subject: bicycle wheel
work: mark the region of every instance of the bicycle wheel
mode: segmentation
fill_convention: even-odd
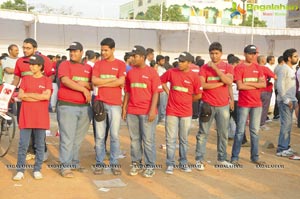
[[[0,157],[4,157],[7,153],[11,145],[11,143],[15,135],[16,125],[15,120],[13,115],[9,113],[6,114],[11,117],[11,120],[7,120],[3,118],[0,118],[0,153]]]

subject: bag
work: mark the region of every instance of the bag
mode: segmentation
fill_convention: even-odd
[[[200,113],[200,121],[203,122],[208,122],[210,119],[212,112],[211,107],[208,103],[204,102],[201,104]]]
[[[101,121],[105,120],[107,114],[104,108],[104,106],[103,102],[99,100],[95,100],[92,106],[93,114],[94,117],[97,122],[101,122]]]

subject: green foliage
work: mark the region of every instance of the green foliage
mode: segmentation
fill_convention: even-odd
[[[259,21],[258,17],[254,17],[254,27],[267,27],[266,21],[260,20]],[[252,26],[252,15],[248,15],[247,19],[245,20],[244,24],[241,24],[241,26]]]
[[[26,4],[26,2],[22,0],[15,0],[13,1],[9,0],[1,4],[1,9],[17,10],[22,11],[27,11]],[[27,10],[31,11],[35,8],[32,6],[31,6],[27,8],[29,9]]]

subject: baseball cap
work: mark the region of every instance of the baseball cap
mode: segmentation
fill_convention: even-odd
[[[160,60],[165,59],[165,57],[161,55],[157,55],[156,58],[156,62],[159,62]]]
[[[82,51],[83,49],[83,47],[81,43],[77,42],[72,42],[69,47],[69,48],[65,50],[78,50]]]
[[[250,54],[253,53],[259,53],[257,51],[257,47],[254,45],[249,45],[244,48],[244,53]]]
[[[210,119],[212,112],[211,108],[209,104],[205,102],[203,102],[201,106],[200,115],[200,121],[203,122],[208,122]]]
[[[44,65],[44,60],[42,56],[38,55],[33,55],[28,59],[30,60],[25,60],[24,63],[28,63],[32,65]]]
[[[184,52],[180,53],[179,57],[175,59],[178,59],[179,62],[184,62],[185,61],[192,62],[194,58],[189,52]]]
[[[143,55],[146,56],[146,51],[144,47],[143,46],[135,45],[132,51],[130,52],[133,54]]]

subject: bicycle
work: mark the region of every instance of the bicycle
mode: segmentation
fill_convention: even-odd
[[[0,157],[4,157],[8,152],[15,135],[16,127],[16,122],[14,117],[12,113],[6,113],[0,112],[0,153]]]

